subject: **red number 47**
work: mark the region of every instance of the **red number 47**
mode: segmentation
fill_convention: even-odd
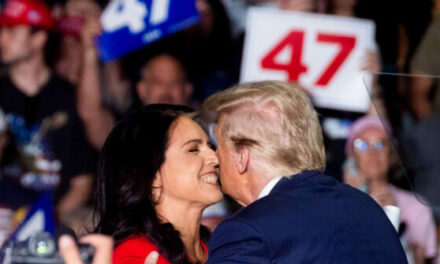
[[[293,82],[297,82],[300,75],[307,72],[307,66],[303,64],[301,58],[303,53],[304,31],[296,31],[292,31],[277,44],[261,61],[261,67],[264,69],[278,70],[287,72],[289,81]],[[335,44],[339,45],[339,51],[330,63],[320,75],[320,77],[316,80],[315,85],[320,86],[326,86],[337,72],[353,50],[356,44],[356,38],[353,36],[348,36],[332,34],[318,33],[317,36],[317,42]],[[287,47],[290,47],[292,51],[289,63],[282,64],[276,61],[275,57]]]

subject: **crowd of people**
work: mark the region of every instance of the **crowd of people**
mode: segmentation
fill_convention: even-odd
[[[194,0],[201,18],[198,23],[113,61],[101,62],[96,40],[103,31],[100,16],[108,1],[88,0],[5,0],[2,4],[0,28],[0,246],[25,217],[27,211],[43,191],[51,190],[57,223],[70,228],[79,236],[92,232],[111,236],[116,244],[112,259],[116,263],[142,263],[151,251],[160,252],[159,263],[317,263],[324,259],[341,263],[434,263],[439,260],[440,200],[440,133],[440,58],[437,49],[440,45],[440,0],[386,2],[363,0]],[[363,69],[374,73],[370,109],[367,113],[346,112],[312,107],[302,88],[296,84],[271,81],[236,85],[239,81],[245,31],[244,20],[247,9],[251,6],[375,20],[377,49],[364,54]],[[399,223],[395,231],[381,209],[391,205],[400,208]],[[336,136],[329,124],[335,120],[350,126]]]

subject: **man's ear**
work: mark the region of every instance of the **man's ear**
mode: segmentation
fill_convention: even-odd
[[[247,171],[249,163],[250,157],[250,152],[248,147],[241,147],[238,151],[237,163],[239,172],[240,174],[244,174]]]
[[[193,84],[189,82],[186,82],[184,85],[184,95],[185,101],[187,101],[192,97],[194,89]]]
[[[38,49],[43,49],[45,46],[48,40],[48,32],[42,30],[36,31],[38,32],[33,33],[32,40],[33,45]]]
[[[146,85],[143,80],[139,80],[136,85],[136,89],[137,95],[140,101],[145,105],[147,100],[147,90]]]

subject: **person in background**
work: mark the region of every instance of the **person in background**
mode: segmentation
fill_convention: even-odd
[[[0,106],[6,114],[9,127],[28,167],[12,170],[8,173],[4,171],[2,178],[8,177],[23,188],[19,191],[9,188],[11,194],[5,198],[11,199],[22,196],[21,191],[28,190],[32,192],[48,189],[55,189],[54,199],[56,203],[57,213],[61,215],[84,205],[88,200],[92,189],[94,166],[94,153],[87,143],[81,122],[78,117],[75,102],[74,88],[70,83],[54,74],[45,61],[45,48],[49,41],[50,31],[53,27],[50,9],[45,2],[37,0],[9,0],[3,8],[0,19],[1,28],[0,34],[1,59],[7,67],[7,73],[0,77]],[[19,207],[24,204],[16,204],[12,207]]]
[[[164,53],[162,54],[158,54],[149,59],[145,65],[141,68],[141,77],[136,86],[137,95],[143,105],[155,103],[178,104],[189,105],[193,91],[193,85],[188,81],[184,67],[177,58],[169,54]]]
[[[101,13],[101,9],[97,2],[93,0],[68,0],[64,5],[60,6],[60,11],[56,20],[56,27],[60,34],[60,38],[59,49],[56,60],[55,59],[54,69],[56,73],[70,81],[72,84],[77,85],[80,77],[81,57],[82,49],[80,32],[85,20],[91,17],[99,18]]]
[[[6,118],[3,111],[2,111],[0,107],[0,179],[1,177],[1,171],[3,162],[4,152],[7,146],[8,142],[7,127],[8,127],[7,124]]]
[[[200,21],[196,24],[176,34],[179,39],[177,41],[180,48],[178,51],[195,87],[195,99],[201,101],[210,95],[216,92],[227,88],[234,84],[237,80],[239,63],[232,62],[232,57],[234,53],[232,39],[230,21],[221,0],[196,0],[195,3],[200,15]]]
[[[4,242],[8,237],[11,231],[11,220],[12,210],[6,207],[3,207],[0,203],[0,248]],[[5,116],[2,110],[0,108],[0,180],[2,177],[2,173],[4,161],[4,155],[6,148],[8,145],[7,124]]]
[[[95,248],[95,252],[93,258],[92,264],[111,264],[112,260],[113,246],[114,242],[112,238],[108,236],[96,234],[89,234],[79,239],[79,242],[85,244],[89,244]],[[80,256],[78,247],[76,241],[71,236],[67,235],[63,235],[58,239],[57,243],[59,250],[60,255],[63,260],[65,264],[82,264],[81,256]],[[157,259],[158,255],[156,254],[150,257],[146,260],[145,264],[154,264]]]
[[[349,158],[348,164],[345,169],[344,180],[346,183],[367,193],[381,206],[392,205],[399,207],[401,211],[401,222],[405,224],[402,231],[405,235],[407,239],[408,245],[406,249],[409,263],[423,263],[427,260],[435,258],[437,249],[436,242],[436,229],[433,215],[430,208],[423,204],[423,199],[419,196],[391,185],[388,181],[389,172],[392,166],[392,152],[391,143],[388,137],[387,131],[390,132],[390,125],[376,117],[366,116],[357,120],[350,129],[349,135],[346,145],[346,153]]]
[[[158,263],[204,263],[207,258],[206,241],[207,231],[200,224],[203,209],[221,200],[222,195],[218,181],[218,160],[207,136],[203,129],[193,120],[190,108],[178,105],[153,104],[134,111],[122,119],[111,132],[103,147],[99,168],[97,210],[99,217],[96,232],[111,236],[115,239],[116,247],[113,256],[113,263],[142,263],[151,251],[158,250],[161,255]]]
[[[282,10],[294,11],[299,12],[315,12],[316,10],[316,6],[315,5],[317,1],[315,0],[278,0],[279,4],[279,8]]]
[[[412,77],[412,84],[410,90],[410,106],[416,120],[424,120],[434,113],[439,112],[440,106],[440,56],[437,50],[440,44],[440,0],[434,1],[433,16],[433,20],[424,35],[411,61],[411,73],[417,75]]]
[[[108,134],[113,127],[117,118],[110,109],[103,104],[102,99],[102,92],[98,54],[94,39],[99,35],[102,29],[99,21],[94,18],[86,20],[81,33],[82,43],[82,59],[81,76],[79,82],[77,93],[78,98],[77,102],[79,115],[84,123],[87,136],[92,145],[97,149],[101,149]],[[141,78],[136,85],[136,93],[138,98],[142,105],[154,103],[159,103],[190,104],[193,90],[192,84],[188,81],[186,73],[182,65],[177,58],[170,54],[161,53],[153,56],[145,63],[141,70]]]

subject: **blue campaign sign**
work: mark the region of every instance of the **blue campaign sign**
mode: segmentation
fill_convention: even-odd
[[[105,9],[102,15],[101,20],[103,27],[103,34],[99,37],[98,42],[101,58],[106,61],[121,57],[128,53],[159,39],[183,29],[199,21],[199,16],[195,4],[195,0],[112,0]]]

